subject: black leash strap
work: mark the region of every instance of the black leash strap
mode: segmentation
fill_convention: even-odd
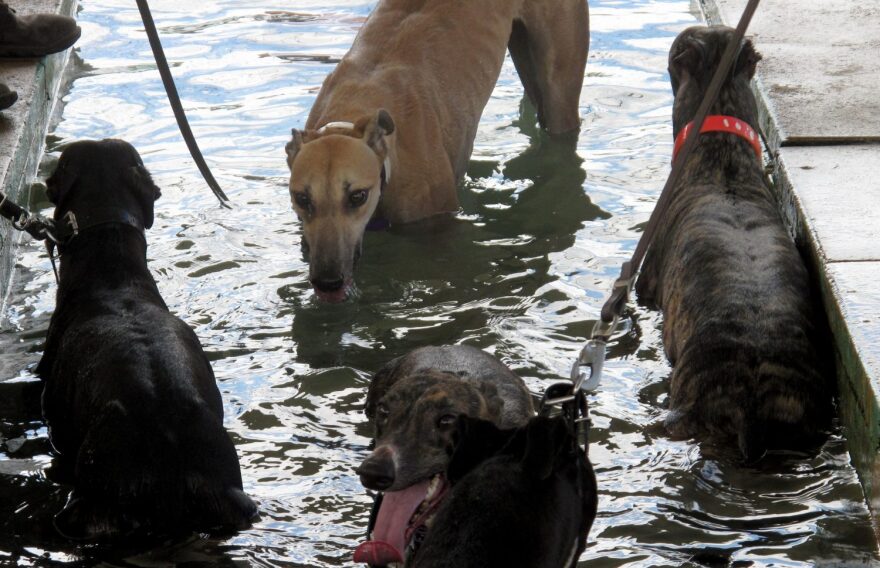
[[[210,170],[200,150],[190,127],[181,102],[159,38],[158,33],[149,8],[147,0],[136,0],[150,45],[165,89],[179,128],[189,150],[201,174],[223,207],[230,208],[229,199],[220,187]]]
[[[605,345],[613,333],[617,322],[625,310],[636,276],[661,219],[666,213],[686,162],[699,140],[699,135],[687,137],[681,151],[673,162],[672,169],[643,233],[630,259],[622,264],[620,274],[614,284],[612,292],[601,309],[601,319],[595,324],[590,340],[583,349],[572,370],[572,379],[579,377],[586,390],[593,390],[598,386],[605,355]],[[727,46],[694,118],[692,132],[700,133],[704,122],[724,83],[739,52],[745,33],[758,6],[760,0],[749,0],[737,26],[732,40]],[[591,369],[589,380],[585,382],[585,372],[581,368],[588,365]]]
[[[54,222],[38,215],[33,215],[17,204],[9,200],[5,194],[0,190],[0,215],[10,220],[15,229],[30,234],[34,239],[55,241],[54,228]]]
[[[549,417],[558,409],[574,439],[574,444],[578,445],[579,434],[583,433],[584,443],[583,451],[586,456],[589,448],[588,431],[591,422],[589,416],[589,410],[585,391],[577,386],[567,382],[559,382],[551,385],[546,389],[538,406],[537,412],[539,416]]]
[[[55,249],[59,239],[54,221],[31,213],[17,204],[9,200],[5,194],[0,190],[0,215],[10,220],[13,227],[19,231],[26,232],[37,240],[45,241],[46,247],[52,266],[56,281],[59,282],[59,275],[56,263]]]

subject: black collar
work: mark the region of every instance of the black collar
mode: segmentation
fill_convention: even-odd
[[[67,245],[81,233],[99,226],[114,224],[129,225],[137,230],[141,238],[145,240],[145,229],[140,220],[134,215],[123,209],[111,207],[100,207],[80,212],[68,211],[60,220],[56,220],[54,234],[59,247]]]

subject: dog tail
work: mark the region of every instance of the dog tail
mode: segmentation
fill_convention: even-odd
[[[79,540],[108,540],[133,534],[182,534],[194,531],[224,534],[248,527],[257,516],[257,507],[243,492],[237,456],[233,445],[218,418],[201,413],[188,424],[188,436],[174,436],[175,428],[166,428],[162,431],[148,431],[119,403],[114,401],[107,404],[80,447],[75,468],[75,488],[63,509],[55,517],[55,528],[66,537]]]

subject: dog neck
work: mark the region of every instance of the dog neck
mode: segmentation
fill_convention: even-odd
[[[705,120],[700,130],[701,134],[709,132],[721,132],[733,134],[749,142],[756,155],[758,162],[761,163],[761,147],[759,137],[757,133],[748,123],[735,117],[723,115],[708,115]],[[674,162],[679,152],[690,134],[693,126],[693,122],[689,122],[678,134],[675,139],[672,159]]]
[[[155,286],[146,263],[147,246],[143,224],[134,216],[124,210],[116,208],[96,208],[85,212],[75,213],[69,212],[56,222],[60,237],[58,247],[61,260],[61,273],[59,293],[76,288],[76,283],[83,281],[101,285],[116,286],[122,281],[132,281],[146,276],[151,284]],[[96,280],[94,274],[102,277]]]

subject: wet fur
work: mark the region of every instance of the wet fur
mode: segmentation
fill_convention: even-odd
[[[237,454],[223,426],[222,401],[208,360],[193,330],[168,311],[146,264],[146,241],[135,227],[109,223],[86,230],[62,249],[60,282],[44,353],[36,371],[45,382],[42,402],[52,441],[66,469],[71,472],[74,489],[66,506],[56,517],[56,526],[66,537],[101,540],[136,533],[222,532],[247,527],[256,514],[255,504],[243,493]],[[56,221],[69,211],[82,212],[95,207],[121,209],[137,217],[146,229],[153,224],[153,203],[160,194],[134,148],[121,140],[73,143],[62,154],[56,171],[48,182],[48,194],[55,206]]]
[[[524,426],[514,430],[501,430],[492,422],[461,416],[447,476],[452,484],[451,492],[439,509],[422,544],[407,566],[413,568],[435,568],[453,566],[464,568],[520,567],[525,568],[573,568],[586,544],[586,538],[597,511],[597,486],[592,466],[561,418],[534,417]]]
[[[363,483],[370,488],[385,490],[399,490],[445,470],[448,464],[447,449],[454,433],[454,424],[438,425],[439,417],[464,415],[483,418],[505,428],[523,425],[534,413],[531,397],[522,380],[494,357],[476,348],[467,346],[440,346],[419,348],[386,364],[373,378],[368,391],[365,412],[375,429],[375,449],[358,470]],[[380,473],[391,477],[395,481],[391,487],[380,487],[370,482]]]
[[[540,124],[554,135],[576,132],[580,125],[579,102],[589,43],[589,24],[587,0],[380,0],[358,33],[351,48],[323,83],[303,130],[294,130],[285,150],[291,174],[289,187],[294,210],[302,223],[303,243],[308,252],[310,279],[319,292],[335,293],[351,284],[365,226],[374,215],[398,225],[458,210],[457,186],[467,169],[481,114],[497,82],[508,48],[529,99],[535,104]],[[368,198],[353,207],[349,195],[366,189]],[[354,129],[320,129],[332,122],[350,122]],[[381,170],[387,160],[390,177],[386,189],[381,189]]]
[[[661,307],[664,315],[663,342],[668,359],[674,367],[670,385],[670,410],[665,424],[673,436],[704,438],[737,445],[747,461],[759,458],[767,448],[793,448],[814,442],[827,424],[831,400],[830,384],[818,360],[817,315],[806,268],[779,215],[777,205],[766,182],[762,166],[747,141],[728,133],[704,133],[685,167],[673,200],[647,255],[636,289],[641,300]],[[732,29],[695,27],[681,32],[670,51],[670,71],[675,95],[673,122],[675,135],[692,119],[732,33]],[[710,114],[731,115],[757,127],[756,103],[749,84],[761,55],[745,40],[732,73]]]

